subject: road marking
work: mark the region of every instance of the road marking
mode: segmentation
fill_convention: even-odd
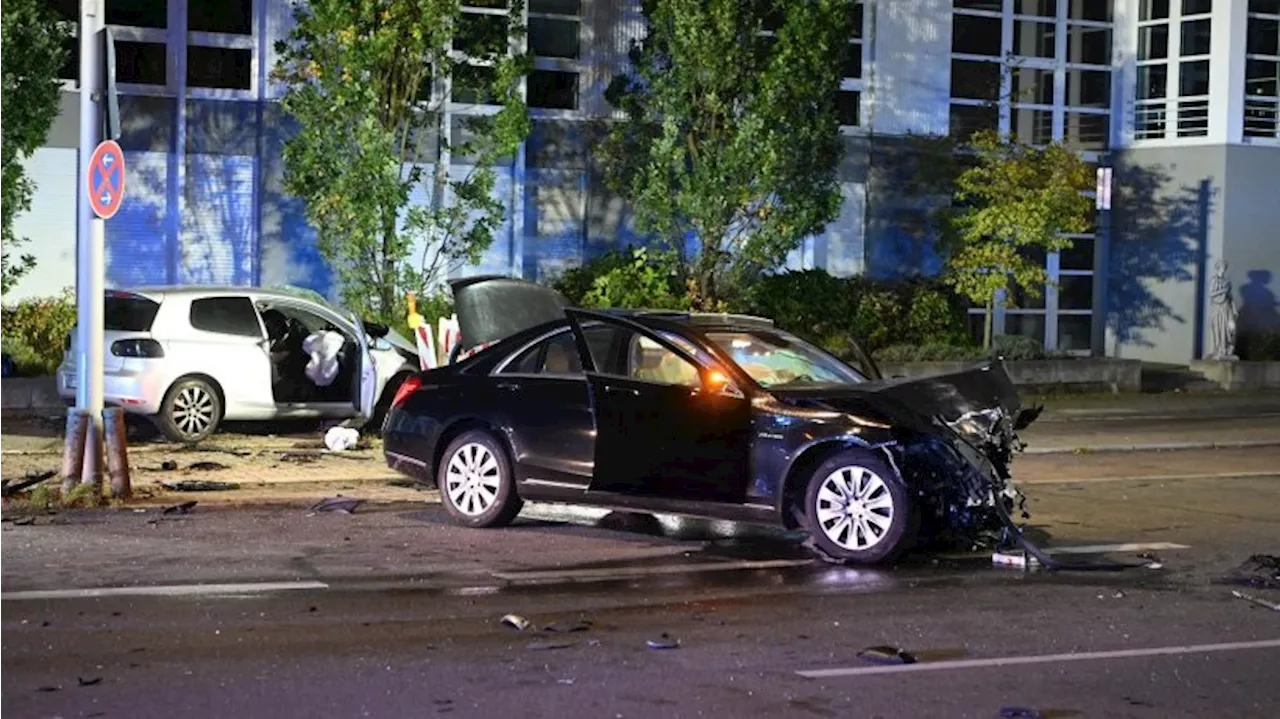
[[[1089,554],[1123,552],[1158,551],[1189,549],[1189,545],[1165,542],[1155,542],[1151,543],[1129,543],[1047,547],[1042,548],[1047,554]]]
[[[1082,453],[1087,454],[1102,454],[1132,452],[1151,452],[1193,450],[1210,450],[1255,448],[1280,446],[1280,439],[1258,440],[1186,442],[1072,446],[1068,445],[1048,446],[1029,446],[1022,452],[1027,455],[1046,455]],[[1034,443],[1034,437],[1028,437]]]
[[[72,599],[127,596],[160,596],[169,597],[258,593],[294,590],[308,590],[329,589],[326,583],[315,581],[296,581],[290,582],[240,583],[172,585],[91,588],[58,590],[37,590],[0,593],[0,599],[17,601],[24,600]]]
[[[1033,479],[1028,480],[1022,479],[1015,480],[1018,485],[1081,484],[1133,481],[1161,482],[1166,481],[1216,479],[1250,479],[1276,477],[1280,475],[1280,470],[1198,474],[1178,474],[1138,476],[1110,476],[1072,479],[1068,478]]]
[[[884,674],[1027,665],[1060,662],[1100,660],[1248,650],[1249,649],[1280,648],[1280,639],[1256,641],[1163,647],[1041,655],[986,658],[980,659],[954,660],[897,665],[855,667],[801,671],[795,672],[800,676],[811,679],[816,679]]]
[[[517,582],[580,581],[602,581],[659,575],[706,572],[712,571],[772,569],[805,566],[813,563],[814,559],[798,559],[796,560],[769,560],[722,562],[701,564],[669,565],[645,567],[602,568],[571,570],[539,570],[504,572],[495,572],[491,576],[501,580]]]

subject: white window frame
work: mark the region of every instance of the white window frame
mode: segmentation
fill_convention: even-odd
[[[561,120],[566,119],[579,119],[585,116],[586,94],[584,84],[586,65],[583,61],[583,57],[587,52],[584,29],[585,21],[584,5],[591,0],[579,0],[578,15],[573,15],[560,13],[536,12],[529,9],[527,1],[525,10],[526,26],[532,18],[577,22],[578,29],[579,55],[577,59],[532,56],[533,70],[540,70],[572,73],[577,75],[577,97],[576,108],[572,110],[528,107],[528,111],[531,119]],[[527,77],[525,81],[527,94]]]
[[[1247,82],[1243,89],[1242,136],[1242,141],[1249,144],[1272,145],[1280,146],[1280,90],[1277,91],[1277,96],[1249,96]],[[1248,125],[1247,113],[1252,109],[1271,112],[1275,127],[1272,135],[1255,135],[1245,134],[1245,129]],[[1254,60],[1275,63],[1280,68],[1280,55],[1267,55],[1248,53],[1247,46],[1245,56],[1246,68],[1249,61]],[[1246,17],[1246,23],[1251,23],[1255,20],[1274,20],[1280,22],[1280,14],[1273,14],[1248,11]],[[1246,24],[1246,37],[1249,29]]]

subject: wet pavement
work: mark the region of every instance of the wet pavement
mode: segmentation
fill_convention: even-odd
[[[1236,598],[1221,579],[1253,553],[1280,554],[1280,476],[1233,473],[1232,452],[1200,463],[1221,475],[1191,479],[1125,478],[1124,459],[1113,456],[1106,481],[1070,470],[1028,485],[1033,537],[1055,552],[1085,560],[1102,551],[1127,562],[1153,551],[1162,568],[1104,572],[1044,572],[992,567],[989,553],[917,554],[890,570],[837,567],[814,561],[799,545],[800,537],[767,527],[535,505],[506,531],[454,528],[436,504],[366,504],[350,515],[283,509],[197,507],[190,515],[157,519],[154,510],[61,514],[27,526],[3,525],[3,710],[8,717],[114,717],[727,716],[998,717],[1003,707],[1033,708],[1043,716],[1173,717],[1197,716],[1270,717],[1279,703],[1280,613]],[[873,665],[856,654],[874,644],[898,646],[919,660],[911,665]],[[1173,475],[1192,463],[1175,451],[1150,464]],[[532,622],[523,633],[500,623],[509,612]],[[1280,589],[1247,588],[1250,594],[1280,602]]]

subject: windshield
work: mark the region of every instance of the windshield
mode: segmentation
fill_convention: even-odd
[[[752,330],[727,332],[708,332],[707,337],[724,351],[756,382],[764,388],[801,387],[824,385],[850,385],[867,381],[863,376],[834,357],[794,336],[777,330]]]

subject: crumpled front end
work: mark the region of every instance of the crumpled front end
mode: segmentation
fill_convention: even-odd
[[[966,414],[959,420],[948,422],[939,417],[934,419],[936,430],[926,433],[911,433],[888,448],[905,482],[916,492],[920,502],[921,517],[918,542],[926,546],[955,546],[967,548],[997,544],[1004,540],[1007,529],[998,507],[1009,517],[1017,510],[1025,516],[1025,498],[1012,485],[1009,464],[1014,454],[1023,448],[1014,428],[1019,423],[997,409]]]

